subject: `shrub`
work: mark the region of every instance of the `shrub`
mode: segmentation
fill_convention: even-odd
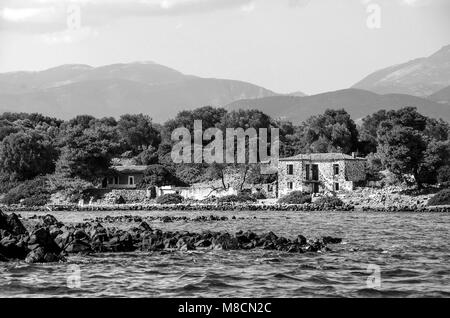
[[[344,204],[344,202],[340,199],[339,198],[334,196],[330,197],[324,196],[326,197],[321,197],[313,203],[319,206],[330,206],[334,207],[339,206],[343,206]]]
[[[246,193],[241,193],[237,195],[231,195],[225,196],[218,198],[218,203],[239,203],[256,202],[256,199],[250,195]]]
[[[87,192],[90,188],[91,189],[95,188],[93,184],[89,182],[76,177],[72,178],[59,174],[53,174],[47,176],[49,191],[58,195],[60,199],[60,201],[74,203],[79,201],[83,197],[83,193]]]
[[[183,198],[181,195],[177,194],[173,193],[175,194],[166,194],[161,196],[156,199],[156,203],[161,204],[177,204],[182,203],[183,199]]]
[[[154,164],[149,166],[146,170],[142,181],[139,185],[139,188],[144,188],[152,186],[156,186],[161,187],[159,186],[174,185],[184,185],[177,177],[173,175],[171,171],[164,166],[159,164]]]
[[[278,200],[278,203],[285,204],[301,204],[310,203],[311,201],[311,195],[304,193],[300,191],[294,191],[290,193],[283,197]]]
[[[263,191],[259,191],[251,195],[257,200],[263,200],[267,198],[267,197]]]
[[[446,186],[450,186],[450,165],[445,165],[447,166],[441,166],[443,167],[439,168],[437,175],[437,180],[439,184]]]
[[[9,177],[10,176],[8,176],[4,174],[0,174],[0,194],[2,194],[6,193],[12,189],[20,184],[20,182],[16,181],[11,181]]]
[[[48,188],[47,179],[44,177],[39,177],[32,180],[28,180],[15,187],[6,193],[1,202],[8,205],[13,204],[17,204],[21,203],[26,206],[41,206],[47,204],[50,198],[50,192]]]
[[[436,194],[428,201],[428,205],[430,206],[441,205],[450,205],[450,189],[445,189],[443,190],[442,190]]]

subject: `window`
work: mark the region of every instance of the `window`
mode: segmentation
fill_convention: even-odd
[[[310,180],[310,165],[308,164],[307,163],[305,167],[306,171],[306,180]]]
[[[334,183],[334,191],[339,191],[339,183]]]
[[[292,164],[288,164],[287,167],[287,174],[289,175],[293,175],[293,166]]]
[[[287,188],[290,190],[294,189],[293,188],[293,182],[287,182]]]
[[[128,184],[130,185],[134,185],[134,176],[129,176],[128,180]]]
[[[339,173],[339,164],[334,164],[333,167],[333,171],[334,175],[338,175]]]
[[[115,176],[113,182],[113,184],[117,184],[115,185],[119,184],[119,177],[117,176]]]

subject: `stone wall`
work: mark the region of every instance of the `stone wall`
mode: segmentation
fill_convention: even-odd
[[[116,200],[122,197],[126,203],[142,203],[149,200],[149,193],[147,193],[147,190],[127,189],[113,189],[104,196],[100,203],[108,204],[112,204],[116,203]]]
[[[209,197],[220,197],[228,195],[237,194],[236,190],[230,187],[227,191],[222,188],[216,188],[208,187],[200,188],[192,187],[190,188],[185,188],[180,191],[180,195],[184,198],[186,199],[199,200],[203,200]]]

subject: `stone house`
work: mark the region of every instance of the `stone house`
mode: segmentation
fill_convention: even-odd
[[[366,163],[366,159],[357,157],[353,154],[352,156],[341,153],[317,153],[313,154],[300,154],[292,157],[284,158],[280,158],[278,164],[278,189],[280,197],[285,195],[293,191],[300,191],[310,193],[333,193],[353,190],[356,182],[364,181],[366,177],[365,169]]]
[[[102,184],[103,188],[118,189],[135,189],[142,180],[145,172],[148,166],[144,165],[125,165],[121,166],[113,166],[111,170],[112,170],[112,174],[104,179]]]

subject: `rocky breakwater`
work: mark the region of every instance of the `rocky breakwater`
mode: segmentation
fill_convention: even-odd
[[[48,225],[49,218],[45,218],[42,223],[34,228],[30,233],[25,227],[16,214],[7,215],[0,211],[0,260],[5,261],[15,259],[24,260],[29,263],[44,262],[52,262],[63,261],[62,249],[57,245],[53,239],[54,235]],[[55,221],[50,217],[51,222]]]
[[[177,222],[181,221],[188,222],[208,222],[229,221],[229,217],[223,216],[212,215],[206,216],[203,215],[194,217],[180,216],[148,216],[144,217],[132,215],[123,215],[119,216],[110,216],[91,218],[87,218],[82,221],[88,222],[107,223],[139,223],[144,221],[149,222],[153,222],[157,221],[165,223]],[[231,220],[236,220],[252,219],[256,219],[256,216],[249,218],[232,216]],[[39,216],[35,215],[29,218],[37,219],[40,218]]]
[[[105,205],[88,205],[84,206],[72,205],[58,205],[38,206],[34,207],[30,206],[11,205],[2,207],[4,210],[12,212],[34,211],[38,212],[53,211],[209,211],[213,212],[222,211],[298,211],[354,211],[354,206],[350,204],[339,205],[321,204],[310,203],[300,204],[269,204],[247,203],[217,203],[213,204],[197,203],[165,204],[144,204],[127,204]]]
[[[145,221],[126,230],[122,229],[105,227],[101,223],[93,222],[87,222],[69,225],[61,223],[53,215],[47,215],[36,222],[29,233],[16,214],[6,215],[0,211],[0,227],[1,231],[0,244],[0,260],[4,261],[13,260],[23,260],[30,263],[55,262],[64,261],[67,255],[80,253],[87,254],[103,252],[129,252],[136,251],[153,252],[157,251],[164,252],[204,249],[233,250],[246,250],[259,248],[267,250],[275,250],[292,253],[318,252],[328,250],[328,244],[334,244],[342,242],[340,238],[326,237],[310,240],[301,235],[291,239],[279,236],[272,232],[259,234],[249,231],[232,234],[225,232],[218,232],[208,231],[200,233],[193,233],[185,231],[165,232],[158,229],[152,229]]]

